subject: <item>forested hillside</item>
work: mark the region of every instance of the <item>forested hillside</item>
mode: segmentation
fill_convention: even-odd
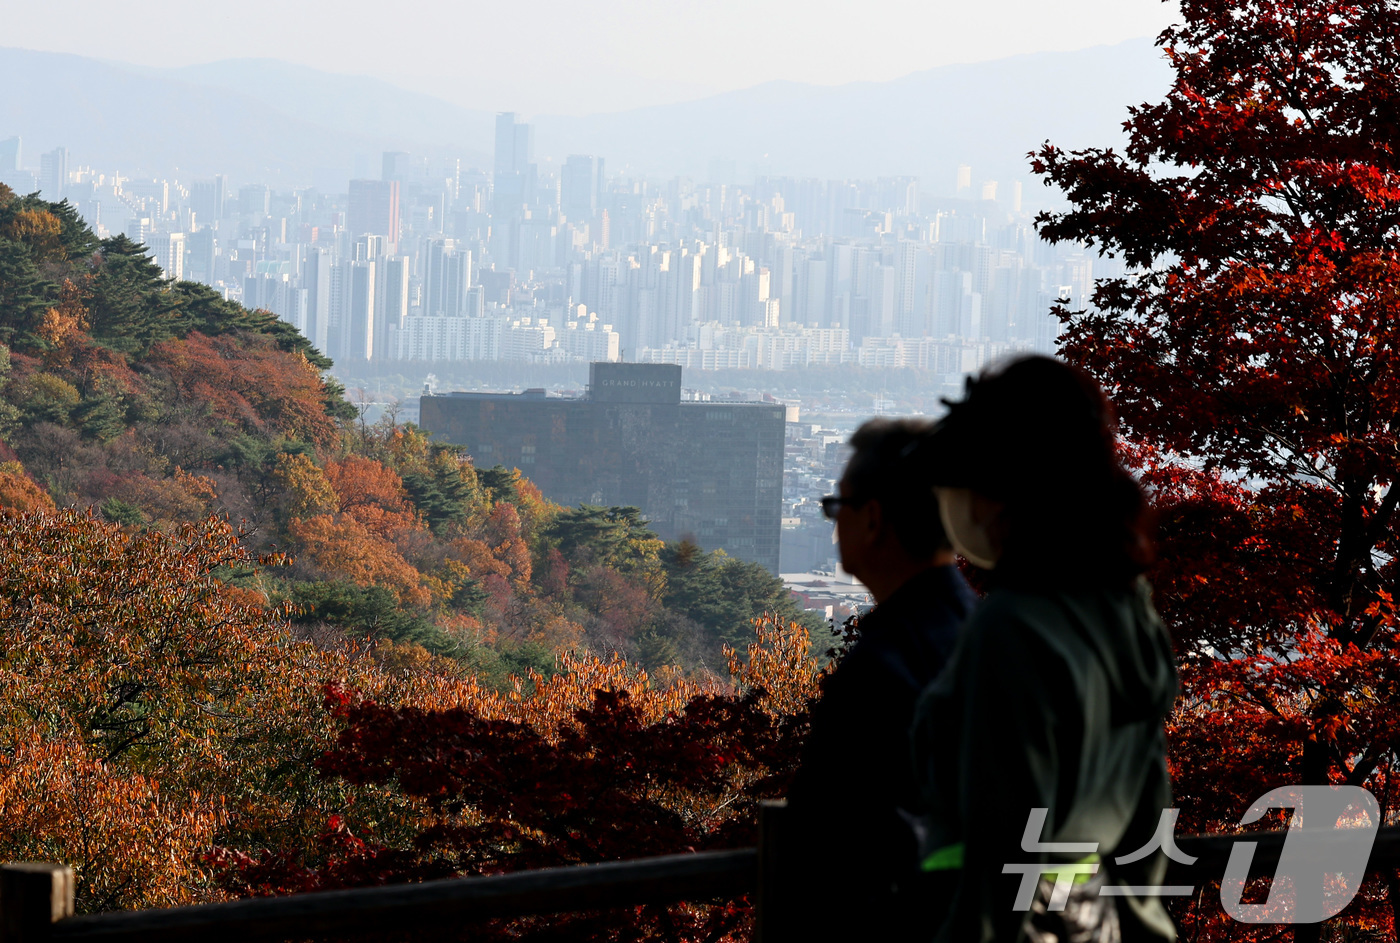
[[[757,566],[656,539],[634,509],[558,507],[513,469],[476,467],[468,455],[430,442],[422,430],[388,421],[365,427],[324,370],[331,365],[294,329],[266,312],[246,310],[196,283],[168,283],[143,249],[122,235],[99,242],[70,207],[0,192],[0,459],[0,504],[13,508],[85,507],[117,525],[162,530],[217,514],[231,521],[252,553],[286,553],[288,566],[226,573],[235,584],[293,604],[300,633],[324,644],[346,636],[372,640],[387,665],[423,664],[433,657],[450,658],[497,683],[527,665],[548,672],[561,649],[619,655],[649,667],[680,665],[687,671],[723,669],[722,646],[751,639],[751,619],[768,612],[795,619],[802,615],[778,582]]]
[[[249,311],[194,283],[167,283],[141,247],[121,236],[99,241],[69,207],[0,189],[0,831],[0,857],[72,863],[81,911],[163,906],[235,896],[601,860],[750,842],[757,799],[784,793],[819,675],[802,615],[777,580],[759,567],[656,538],[633,508],[557,507],[514,469],[481,467],[410,425],[362,423],[324,370],[330,366],[296,331],[265,312]],[[746,903],[655,907],[616,916],[580,915],[548,930],[574,939],[695,935],[718,940],[745,933]],[[487,929],[515,939],[526,923]],[[439,752],[446,736],[464,752]],[[494,781],[488,795],[468,783]]]

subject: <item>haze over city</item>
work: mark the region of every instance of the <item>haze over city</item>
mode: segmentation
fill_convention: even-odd
[[[1175,4],[1092,0],[1055,6],[1002,0],[978,5],[730,4],[583,6],[543,2],[475,7],[247,4],[232,10],[140,2],[117,15],[64,3],[15,11],[0,52],[0,184],[71,204],[98,236],[145,244],[166,278],[206,284],[225,299],[270,312],[300,330],[373,416],[383,407],[417,421],[419,392],[538,388],[576,396],[590,362],[680,365],[689,401],[767,402],[789,408],[782,506],[765,510],[762,535],[695,524],[726,550],[777,570],[779,516],[785,571],[834,566],[828,530],[816,502],[841,472],[843,436],[870,411],[931,412],[968,374],[1013,352],[1055,349],[1054,303],[1083,306],[1096,278],[1119,268],[1080,246],[1041,243],[1031,220],[1059,197],[1030,175],[1026,153],[1048,140],[1069,148],[1114,142],[1129,105],[1160,95],[1170,75],[1153,38],[1175,15]],[[473,448],[528,465],[536,454],[473,431]],[[663,531],[673,512],[618,493],[607,500],[638,501]]]
[[[794,0],[652,3],[642,0],[583,4],[554,1],[454,4],[417,0],[386,8],[366,1],[289,4],[260,0],[229,6],[146,0],[111,7],[80,0],[58,0],[7,7],[3,45],[154,67],[181,67],[228,59],[271,58],[335,73],[370,76],[477,110],[579,115],[671,103],[778,81],[831,85],[885,81],[939,66],[992,60],[1025,53],[1071,50],[1155,35],[1175,17],[1176,5],[1148,0],[1078,0],[1050,3],[1027,0],[993,0],[976,4],[878,0],[858,4]]]
[[[0,18],[0,943],[226,938],[717,943],[890,940],[1383,943],[1400,922],[1400,0],[527,0],[22,2]]]

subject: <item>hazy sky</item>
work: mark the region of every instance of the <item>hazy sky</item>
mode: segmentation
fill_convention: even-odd
[[[604,0],[396,0],[241,0],[235,3],[182,0],[13,0],[5,5],[0,45],[65,52],[148,65],[184,65],[245,56],[278,58],[330,71],[372,75],[477,108],[542,113],[580,114],[671,102],[781,79],[829,84],[885,80],[943,64],[980,61],[1026,52],[1074,49],[1155,34],[1174,19],[1177,5],[1156,0]]]

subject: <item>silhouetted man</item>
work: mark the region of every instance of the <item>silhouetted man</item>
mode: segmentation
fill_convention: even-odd
[[[789,793],[793,839],[790,859],[800,872],[803,899],[791,940],[910,940],[928,934],[919,921],[917,841],[901,810],[914,811],[920,801],[912,767],[909,730],[917,697],[943,668],[976,597],[955,567],[952,549],[942,528],[936,499],[920,467],[925,459],[918,447],[932,426],[924,421],[875,419],[863,424],[850,439],[854,452],[839,483],[839,493],[823,500],[823,512],[835,521],[842,566],[867,586],[878,605],[859,621],[860,636],[827,682],[815,710],[801,765]]]

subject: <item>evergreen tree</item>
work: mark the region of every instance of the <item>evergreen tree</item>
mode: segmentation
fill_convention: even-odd
[[[361,633],[375,639],[388,639],[397,643],[416,643],[434,654],[451,656],[461,654],[462,645],[424,617],[401,607],[392,591],[378,586],[363,587],[343,581],[326,581],[294,584],[288,597],[298,610],[294,620],[303,623],[323,622]]]
[[[719,551],[705,553],[691,541],[669,543],[662,554],[666,577],[663,603],[669,609],[698,623],[709,638],[731,646],[746,644],[752,639],[752,620],[769,613],[786,622],[798,622],[816,634],[825,633],[828,627],[818,616],[803,610],[781,581],[759,564],[734,559]]]
[[[462,477],[458,464],[454,461],[443,462],[431,460],[426,471],[413,470],[405,472],[402,477],[404,486],[411,496],[414,505],[425,517],[434,533],[442,536],[450,525],[464,521],[467,515],[468,501],[474,491],[473,485]]]
[[[28,345],[39,319],[57,297],[57,288],[52,282],[43,278],[26,248],[20,243],[0,237],[0,342],[12,346],[18,343]]]
[[[142,354],[155,344],[176,335],[183,297],[169,290],[160,267],[148,256],[146,248],[121,234],[100,243],[100,256],[91,285],[90,311],[92,336],[94,340],[116,351],[130,355]]]
[[[602,565],[627,573],[649,568],[657,562],[662,543],[649,528],[637,507],[605,507],[583,505],[563,511],[547,529],[544,534],[576,568],[591,565]]]
[[[8,442],[21,425],[21,415],[18,409],[6,399],[0,399],[0,441]],[[9,348],[0,344],[0,389],[7,383],[11,369],[11,361]]]
[[[71,412],[71,417],[85,437],[105,442],[121,434],[126,427],[126,412],[120,396],[104,389],[98,389],[84,396],[81,401]]]
[[[327,415],[342,422],[350,422],[357,418],[358,412],[354,405],[349,402],[345,395],[345,387],[339,380],[332,376],[326,376],[323,380],[324,395],[323,402]],[[329,366],[330,362],[328,358],[322,358]]]
[[[105,520],[115,523],[128,526],[144,524],[146,517],[138,506],[121,500],[115,497],[109,497],[99,505],[99,511]]]
[[[325,370],[333,366],[333,362],[315,349],[309,340],[292,325],[267,311],[248,309],[237,303],[225,299],[210,287],[196,282],[183,281],[170,286],[169,291],[178,301],[181,314],[179,333],[181,337],[193,330],[211,336],[238,331],[245,331],[270,336],[279,349],[291,353],[299,353],[318,369]]]
[[[653,628],[637,638],[634,650],[633,659],[649,671],[654,671],[658,668],[682,664],[679,649],[674,639]]]
[[[43,203],[43,208],[59,220],[61,227],[60,241],[68,259],[74,261],[79,261],[91,256],[98,249],[99,241],[92,231],[83,220],[74,206],[65,199],[57,203]]]
[[[518,476],[511,470],[499,464],[488,469],[478,469],[477,474],[481,486],[487,490],[493,500],[498,502],[503,501],[511,503],[518,503],[519,496],[516,484]]]

